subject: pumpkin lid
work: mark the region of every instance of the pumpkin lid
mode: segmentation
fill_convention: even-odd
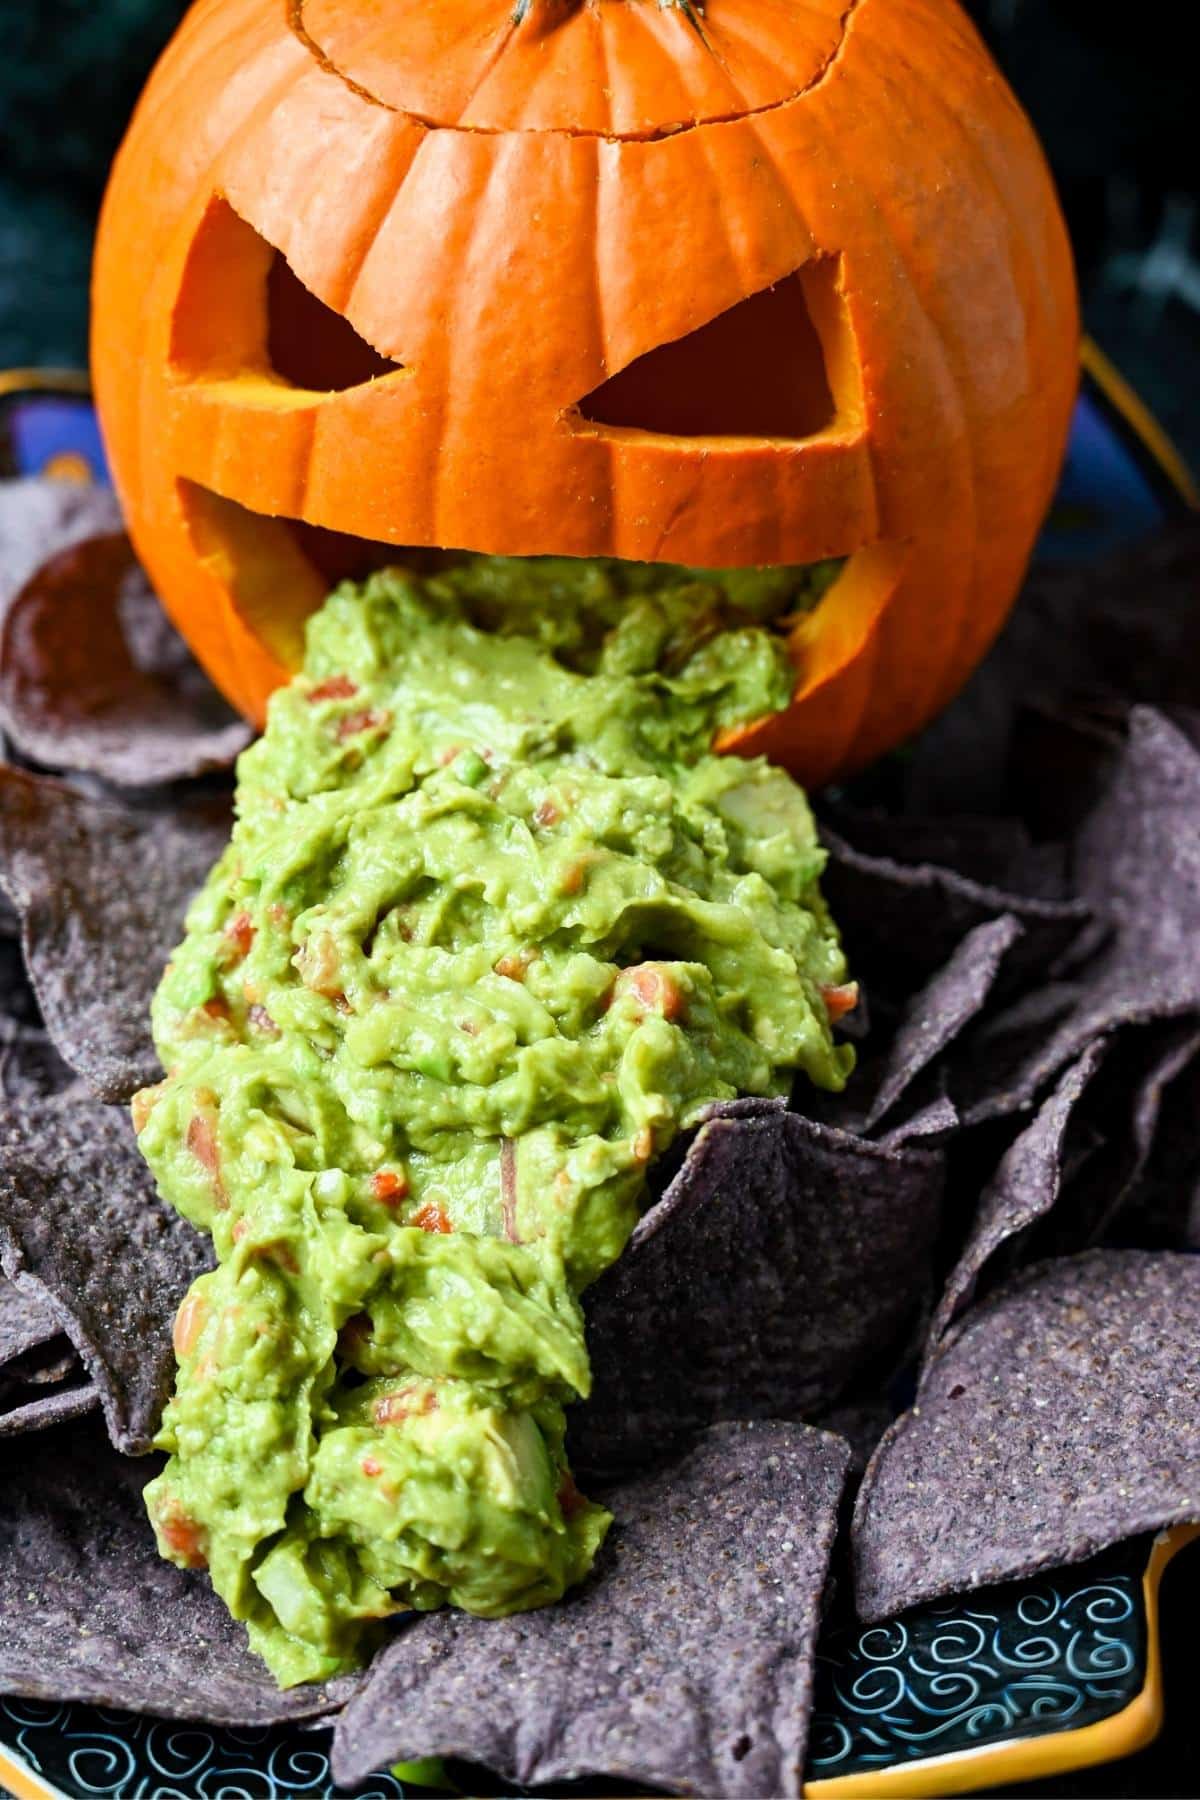
[[[379,104],[434,126],[481,132],[553,132],[618,139],[649,139],[783,105],[815,86],[839,52],[858,0],[651,0],[516,0],[395,0],[289,0],[291,26],[321,65]]]

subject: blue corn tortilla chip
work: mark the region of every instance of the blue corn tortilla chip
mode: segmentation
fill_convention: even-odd
[[[60,1054],[102,1100],[121,1101],[162,1075],[148,1028],[150,1002],[167,959],[182,935],[184,910],[229,837],[228,805],[224,799],[163,811],[143,811],[98,800],[59,783],[0,766],[0,882],[20,915],[24,956],[45,1024]]]
[[[115,496],[107,487],[48,479],[29,478],[0,481],[0,622],[12,601],[48,557],[94,537],[122,531],[121,512]]]
[[[868,1621],[892,1616],[916,1604],[1085,1559],[1112,1543],[1200,1516],[1200,1258],[1185,1254],[1111,1250],[1035,1264],[966,1315],[928,1367],[911,1410],[895,1423],[874,1454],[858,1496],[854,1522],[855,1582],[859,1612]]]
[[[49,557],[12,600],[0,630],[0,727],[23,756],[44,767],[81,772],[120,786],[147,788],[228,767],[250,740],[250,728],[226,706],[192,660],[149,589],[123,533],[88,538]]]
[[[1110,1171],[1101,1191],[1106,1205],[1099,1211],[1093,1199],[1086,1216],[1111,1244],[1176,1249],[1200,1249],[1200,1027],[1183,1020],[1173,1034],[1158,1029],[1136,1034],[1152,1040],[1131,1063],[1130,1085],[1135,1099],[1120,1142],[1109,1153],[1119,1166],[1116,1179]]]
[[[58,1336],[61,1328],[56,1314],[36,1292],[27,1291],[0,1275],[0,1376],[9,1364]]]
[[[12,1020],[0,1010],[0,1103],[36,1096],[44,1096],[67,1091],[80,1080],[58,1054],[49,1036],[40,1025]]]
[[[1023,935],[1008,961],[1013,976],[1040,973],[1070,945],[1089,916],[1089,908],[1077,899],[1048,898],[978,880],[928,861],[910,862],[862,851],[825,826],[821,832],[830,857],[822,882],[824,894],[843,934],[850,963],[871,993],[903,1005],[917,987],[942,970],[966,935],[977,926],[1009,915],[1023,926]]]
[[[710,1423],[737,1418],[810,1418],[834,1403],[853,1381],[897,1353],[928,1294],[941,1217],[944,1164],[939,1152],[921,1148],[887,1149],[786,1111],[780,1105],[758,1101],[713,1109],[664,1195],[640,1220],[625,1255],[584,1298],[594,1377],[592,1399],[571,1412],[570,1447],[579,1469],[604,1475],[642,1467]]]
[[[62,1417],[74,1416],[100,1403],[98,1392],[83,1376],[74,1348],[62,1333],[60,1319],[35,1288],[28,1289],[0,1275],[0,1438],[47,1426]]]
[[[988,1022],[974,1037],[963,1089],[950,1088],[969,1123],[1021,1108],[1094,1040],[1124,1026],[1170,1020],[1200,1013],[1200,831],[1200,755],[1186,729],[1154,709],[1137,706],[1129,716],[1128,738],[1107,791],[1086,819],[1071,846],[1075,885],[1108,929],[1109,940],[1050,990],[1042,988]]]
[[[1009,913],[979,925],[967,933],[943,966],[908,1004],[889,1047],[864,1124],[864,1131],[871,1132],[905,1095],[923,1071],[950,1045],[961,1030],[984,1009],[1006,955],[1023,934],[1022,925]]]
[[[98,1421],[79,1421],[24,1440],[19,1454],[0,1457],[0,1692],[52,1701],[79,1701],[187,1720],[242,1726],[321,1716],[350,1695],[353,1680],[280,1692],[262,1664],[246,1649],[244,1629],[233,1621],[202,1573],[183,1572],[159,1557],[144,1509],[141,1490],[162,1464],[128,1461],[111,1450]]]
[[[714,1427],[682,1461],[606,1496],[617,1519],[590,1581],[555,1606],[495,1621],[445,1611],[413,1623],[381,1655],[335,1725],[333,1764],[336,1780],[351,1787],[384,1765],[431,1755],[462,1756],[524,1784],[558,1783],[581,1775],[602,1775],[688,1794],[781,1797],[801,1794],[816,1639],[849,1451],[839,1439],[804,1426],[761,1423]]]
[[[1106,1052],[1106,1040],[1097,1040],[1067,1072],[1034,1117],[1009,1146],[979,1202],[967,1241],[946,1282],[926,1335],[926,1360],[933,1354],[960,1312],[971,1302],[982,1273],[1008,1247],[1053,1208],[1062,1187],[1067,1132],[1078,1105]]]
[[[176,1311],[192,1281],[212,1264],[209,1242],[159,1200],[124,1111],[70,1096],[14,1104],[0,1112],[0,1258],[5,1274],[55,1314],[99,1392],[113,1444],[132,1455],[147,1450],[175,1376],[172,1331]]]
[[[1200,705],[1200,613],[1195,602],[1200,583],[1200,523],[1190,517],[1092,564],[1045,564],[1033,570],[1000,638],[956,701],[918,739],[903,771],[906,803],[919,812],[1003,814],[1014,808],[1012,745],[1019,713],[1031,704],[1059,708],[1101,702]],[[1043,762],[1036,776],[1045,785],[1048,767]],[[1054,766],[1055,786],[1062,785],[1060,768]]]
[[[1167,1098],[1200,1051],[1200,1023],[1185,1018],[1172,1024],[1130,1027],[1114,1036],[1072,1119],[1065,1160],[1061,1195],[1031,1233],[1027,1249],[1027,1260],[1072,1253],[1101,1244],[1123,1243],[1145,1247],[1182,1247],[1182,1241],[1155,1243],[1154,1234],[1143,1235],[1145,1221],[1132,1216],[1140,1210],[1136,1197],[1153,1155],[1164,1148],[1165,1138],[1181,1153],[1179,1189],[1184,1185],[1182,1162],[1186,1161],[1190,1141],[1192,1162],[1200,1161],[1200,1129],[1176,1115],[1167,1127],[1163,1119]]]
[[[5,1399],[0,1395],[0,1440],[44,1430],[94,1411],[100,1404],[99,1391],[91,1382],[80,1380],[73,1383],[65,1383],[43,1390],[32,1388]]]

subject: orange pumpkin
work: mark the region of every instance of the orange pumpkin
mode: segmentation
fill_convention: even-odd
[[[867,760],[917,728],[949,699],[991,641],[1010,605],[1056,479],[1077,379],[1077,311],[1069,248],[1049,176],[1029,124],[953,0],[529,0],[353,0],[198,0],[150,81],[116,165],[102,218],[94,286],[94,376],[106,442],[134,541],[170,612],[225,693],[254,718],[300,657],[302,621],[338,574],[383,561],[380,544],[737,565],[847,558],[836,584],[790,638],[798,682],[790,711],[729,737],[729,748],[768,752],[812,782]]]

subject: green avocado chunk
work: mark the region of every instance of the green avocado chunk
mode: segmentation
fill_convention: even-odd
[[[177,1319],[178,1380],[158,1438],[170,1461],[146,1493],[163,1555],[202,1567],[282,1684],[328,1677],[365,1659],[386,1616],[450,1603],[492,1617],[552,1601],[587,1574],[610,1518],[576,1491],[564,1458],[565,1405],[590,1391],[580,1292],[620,1255],[645,1201],[647,1166],[715,1100],[787,1092],[797,1071],[825,1089],[843,1086],[853,1054],[832,1040],[830,992],[845,983],[844,956],[817,886],[824,859],[802,790],[769,764],[711,755],[716,730],[785,706],[793,679],[783,642],[760,618],[811,602],[823,572],[774,571],[724,578],[618,564],[477,557],[424,578],[394,570],[337,590],[310,623],[305,672],[272,699],[266,735],[241,758],[234,838],[196,901],[154,1004],[155,1039],[168,1077],[133,1103],[140,1144],[167,1201],[212,1236],[220,1265],[195,1283]]]

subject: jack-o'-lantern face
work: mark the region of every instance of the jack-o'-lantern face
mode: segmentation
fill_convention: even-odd
[[[94,365],[102,419],[135,542],[172,614],[226,692],[253,715],[299,657],[301,624],[335,578],[417,547],[624,557],[721,566],[847,558],[838,582],[792,636],[797,693],[790,711],[738,735],[732,747],[768,750],[812,780],[866,759],[922,724],[954,691],[989,642],[1010,603],[1055,479],[1076,379],[1076,317],[1069,256],[1051,186],[1026,122],[950,0],[712,0],[701,11],[644,0],[547,0],[515,14],[498,0],[201,0],[153,78],[113,175],[96,264]]]

